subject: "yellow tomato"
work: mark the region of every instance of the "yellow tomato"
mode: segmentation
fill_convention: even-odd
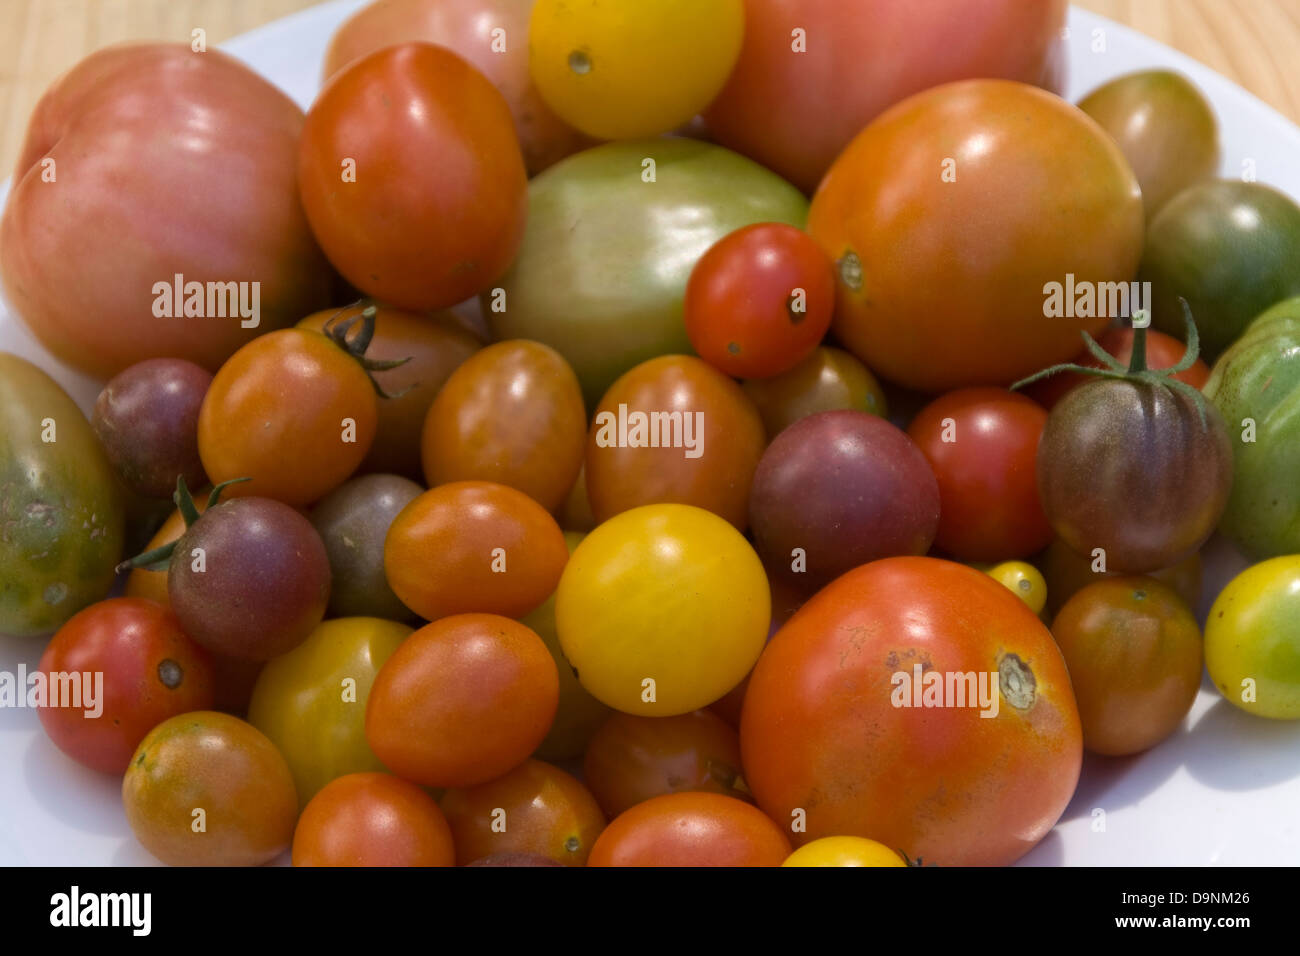
[[[345,774],[386,770],[367,744],[363,726],[368,696],[378,670],[412,631],[405,625],[376,618],[354,617],[324,621],[301,645],[265,665],[253,690],[248,720],[277,746],[290,767],[302,806],[329,782]]]
[[[850,836],[819,838],[796,850],[784,861],[783,866],[811,867],[907,867],[907,863],[898,852],[874,840]]]
[[[546,104],[566,122],[591,136],[604,139],[631,139],[656,136],[688,122],[719,94],[739,56],[744,29],[744,0],[537,0],[530,23],[530,73]]]
[[[1033,565],[1023,561],[1007,561],[988,568],[985,572],[1004,585],[1024,601],[1035,614],[1041,614],[1046,602],[1047,591],[1044,577]]]
[[[533,630],[542,639],[555,661],[559,679],[559,702],[551,730],[537,749],[536,755],[543,760],[561,760],[581,756],[585,751],[588,741],[609,715],[609,708],[591,695],[579,682],[561,649],[555,622],[555,597],[553,593],[539,608],[522,618],[521,622]],[[571,554],[586,535],[580,532],[566,531],[564,537]]]
[[[770,622],[770,594],[763,566],[751,546],[729,522],[707,511],[689,505],[657,504],[630,509],[601,524],[574,550],[556,591],[556,621],[562,649],[584,687],[610,707],[639,716],[669,716],[697,710],[722,697],[746,676],[764,647]]]
[[[1205,662],[1210,678],[1231,704],[1258,716],[1276,719],[1300,719],[1300,554],[1269,559],[1244,570],[1225,587],[1210,610],[1204,634]]]

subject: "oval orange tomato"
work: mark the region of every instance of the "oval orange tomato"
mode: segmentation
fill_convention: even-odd
[[[732,797],[712,793],[686,792],[662,795],[632,807],[612,821],[598,839],[587,864],[591,866],[780,866],[790,852],[790,842],[781,828],[754,806]]]

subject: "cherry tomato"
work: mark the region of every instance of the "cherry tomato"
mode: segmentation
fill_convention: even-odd
[[[527,211],[525,169],[508,104],[482,73],[448,49],[426,43],[405,43],[380,49],[351,64],[327,83],[306,115],[299,155],[300,192],[309,223],[327,257],[352,285],[369,295],[403,309],[418,311],[451,307],[490,286],[510,265],[522,238]]]
[[[762,565],[747,541],[735,529],[713,514],[690,506],[664,504],[632,509],[596,527],[574,551],[556,592],[556,621],[562,649],[584,687],[602,702],[623,712],[645,716],[669,716],[693,711],[718,699],[743,679],[762,650],[770,621],[770,595]]]
[[[860,837],[825,837],[811,842],[797,849],[783,862],[782,866],[801,867],[907,867],[908,863],[901,854],[876,841]]]
[[[146,598],[168,607],[170,602],[167,591],[168,577],[167,569],[152,571],[137,567],[129,572],[124,589],[124,596]],[[144,548],[144,552],[155,550],[177,540],[186,529],[184,518],[178,508],[170,514]],[[201,515],[207,508],[207,490],[193,498],[196,508]]]
[[[422,617],[432,621],[452,614],[480,612],[519,617],[537,608],[555,589],[569,554],[562,532],[552,517],[531,498],[512,488],[483,480],[445,484],[425,492],[408,504],[393,521],[385,543],[385,568],[391,588],[404,603]]]
[[[689,278],[684,305],[684,322],[693,347],[700,356],[723,373],[740,378],[766,378],[786,372],[808,357],[829,329],[835,298],[834,274],[829,259],[807,233],[781,222],[747,226],[720,239],[699,259]]]
[[[1047,591],[1045,579],[1035,566],[1023,561],[1006,561],[985,570],[988,575],[1004,585],[1014,593],[1038,616],[1043,612],[1047,599]]]
[[[425,477],[429,486],[464,480],[494,481],[520,490],[552,512],[559,508],[578,477],[585,445],[587,420],[579,381],[566,361],[556,351],[537,342],[518,340],[492,344],[463,363],[446,381],[431,406],[422,428],[421,449]]]
[[[454,837],[457,861],[462,865],[499,853],[536,853],[570,866],[585,866],[593,845],[606,821],[599,805],[586,787],[573,776],[550,764],[530,759],[499,778],[473,787],[448,790],[440,802]]]
[[[490,614],[465,614],[442,619],[415,632],[393,654],[376,675],[366,709],[364,733],[375,755],[398,776],[429,787],[469,787],[495,779],[527,759],[546,735],[556,712],[559,685],[554,662],[538,635],[516,621]]]
[[[712,511],[744,530],[750,486],[764,443],[763,425],[753,405],[736,383],[696,357],[664,356],[640,364],[619,378],[600,401],[588,437],[585,462],[587,489],[594,515],[600,521],[639,505],[670,502],[697,506]]]
[[[1205,630],[1205,659],[1209,676],[1227,700],[1240,709],[1261,717],[1289,720],[1300,719],[1300,554],[1273,558],[1247,568],[1228,583],[1211,608]]]
[[[245,477],[252,480],[230,487],[227,496],[252,495],[273,498],[293,506],[309,505],[343,482],[359,466],[372,444],[377,424],[376,396],[366,372],[355,358],[325,335],[301,329],[285,329],[259,337],[235,353],[216,374],[200,409],[198,429],[199,449],[207,475],[215,484]]]
[[[866,412],[883,417],[887,416],[886,398],[880,384],[860,361],[842,349],[820,346],[796,366],[773,378],[749,380],[742,383],[742,388],[759,410],[769,440],[799,419],[824,411],[847,409]]]
[[[584,758],[583,777],[605,813],[612,818],[637,804],[663,794],[684,791],[712,792],[749,800],[742,774],[739,741],[736,731],[717,715],[704,710],[670,717],[639,717],[621,713],[612,714],[591,739]]]
[[[128,823],[140,843],[163,863],[176,866],[246,866],[267,864],[290,847],[298,814],[298,802],[290,769],[274,745],[250,724],[225,714],[202,710],[170,718],[150,731],[133,756],[123,781],[123,800]]]
[[[994,388],[970,388],[952,392],[927,405],[913,420],[907,430],[931,466],[938,481],[940,500],[939,524],[934,544],[962,561],[990,561],[1029,556],[1047,546],[1053,534],[1039,499],[1036,466],[1038,443],[1048,416],[1038,404],[1024,396]]]
[[[630,139],[656,136],[688,122],[719,93],[739,55],[744,27],[744,0],[641,0],[634,4],[612,5],[595,0],[538,0],[532,12],[529,34],[531,76],[547,105],[567,123],[600,139]]]
[[[38,713],[48,737],[65,753],[82,764],[104,773],[123,774],[139,743],[152,728],[173,715],[211,708],[214,700],[213,665],[207,653],[183,632],[174,615],[165,607],[141,598],[115,598],[94,604],[75,615],[58,630],[40,658],[39,671],[46,675],[48,696]],[[72,689],[77,692],[74,701],[60,697]]]
[[[779,866],[790,854],[790,841],[777,825],[752,805],[734,798],[712,793],[687,792],[663,795],[636,805],[613,820],[598,839],[588,862],[588,866]]]
[[[1200,687],[1202,670],[1202,640],[1195,618],[1176,592],[1150,577],[1122,576],[1093,582],[1070,598],[1052,622],[1052,631],[1066,663],[1079,709],[1085,749],[1104,755],[1128,755],[1146,750],[1173,734],[1189,711]]]
[[[1102,578],[1116,576],[1122,572],[1107,568],[1102,553],[1080,555],[1058,538],[1054,538],[1050,545],[1035,560],[1045,579],[1047,591],[1045,610],[1049,619],[1055,615],[1070,597],[1089,584]],[[1197,607],[1200,601],[1202,580],[1202,562],[1198,552],[1194,552],[1178,564],[1146,574],[1174,589],[1189,607]]]
[[[365,711],[376,674],[413,630],[402,624],[375,618],[348,617],[322,622],[301,645],[265,664],[252,692],[247,719],[278,746],[293,774],[300,803],[305,804],[330,782],[344,775],[385,769],[370,749],[365,736]]]
[[[384,773],[373,772],[344,775],[325,786],[306,804],[293,835],[292,862],[294,867],[361,866],[443,867],[454,865],[454,850],[449,826],[436,801],[417,786]]]

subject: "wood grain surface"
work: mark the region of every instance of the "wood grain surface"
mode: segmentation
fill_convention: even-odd
[[[56,76],[99,47],[125,40],[164,39],[189,42],[191,29],[203,27],[210,45],[311,5],[316,0],[0,0],[0,179],[7,175],[20,147],[29,114],[44,89]],[[1079,5],[1125,24],[1188,54],[1247,89],[1296,122],[1300,118],[1300,0],[1081,0]]]

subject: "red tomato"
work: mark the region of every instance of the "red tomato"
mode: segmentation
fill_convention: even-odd
[[[798,844],[826,836],[865,836],[927,862],[955,865],[1006,865],[1021,856],[1052,829],[1074,792],[1082,760],[1081,724],[1065,663],[1048,630],[1023,601],[998,581],[968,566],[926,557],[895,557],[858,567],[821,590],[771,640],[752,672],[742,714],[741,743],[746,779],[760,806],[776,821],[805,821],[806,830],[793,835]]]
[[[632,807],[612,821],[597,840],[588,862],[588,866],[779,866],[791,852],[790,842],[781,828],[752,805],[735,798],[712,793],[686,792],[659,796]]]
[[[49,739],[79,763],[105,773],[123,775],[136,748],[153,727],[177,714],[210,709],[214,701],[214,672],[209,654],[185,634],[170,609],[144,598],[114,598],[92,605],[75,615],[57,631],[38,664],[52,695],[79,686],[80,700],[48,699],[38,714]]]
[[[308,113],[301,141],[299,172],[302,200],[313,230],[332,263],[358,290],[397,307],[418,311],[450,307],[489,287],[509,266],[522,239],[527,210],[526,175],[509,108],[499,92],[478,70],[449,50],[422,42],[384,48],[354,63],[328,83]]]
[[[914,93],[946,82],[975,77],[1001,77],[1056,88],[1064,58],[1058,36],[1065,22],[1066,0],[906,0],[822,0],[746,0],[745,37],[741,55],[728,83],[705,114],[710,133],[719,143],[759,161],[810,193],[849,140],[886,108]]]
[[[782,223],[764,223],[745,227],[722,238],[699,259],[689,278],[684,301],[684,319],[689,339],[700,357],[730,376],[741,378],[765,378],[781,374],[802,362],[819,344],[829,328],[836,295],[831,261],[804,231]]]
[[[292,862],[295,867],[350,866],[438,867],[455,865],[451,830],[438,804],[419,787],[384,773],[356,773],[337,778],[318,792],[304,808],[293,836]]]
[[[1070,373],[1060,373],[1025,387],[1024,393],[1049,410],[1069,391],[1081,384],[1094,380],[1092,376]],[[1176,365],[1182,358],[1186,350],[1186,344],[1180,340],[1150,327],[1146,333],[1146,347],[1147,367],[1153,369],[1165,369]],[[1127,368],[1131,357],[1134,333],[1133,328],[1117,327],[1108,330],[1098,338],[1098,344]],[[1173,377],[1199,389],[1207,382],[1211,371],[1204,361],[1198,358],[1191,367]],[[1101,369],[1102,363],[1086,350],[1072,360],[1075,364]]]
[[[940,513],[935,543],[945,552],[963,561],[994,561],[1029,556],[1048,546],[1053,534],[1038,497],[1036,462],[1038,442],[1046,421],[1046,412],[1027,397],[995,388],[971,388],[952,392],[927,405],[911,422],[908,432],[932,467],[939,485]]]
[[[303,124],[302,112],[286,95],[238,61],[216,49],[195,54],[186,43],[113,46],[88,56],[48,90],[32,115],[0,229],[0,274],[10,303],[41,342],[60,359],[93,376],[105,379],[141,360],[157,357],[185,358],[215,372],[225,358],[260,333],[287,325],[327,302],[332,278],[310,230],[296,191],[296,151]],[[234,309],[208,312],[209,282],[248,282],[243,302],[250,312],[256,290],[258,316],[245,318]],[[202,316],[172,299],[176,279],[204,285]]]

